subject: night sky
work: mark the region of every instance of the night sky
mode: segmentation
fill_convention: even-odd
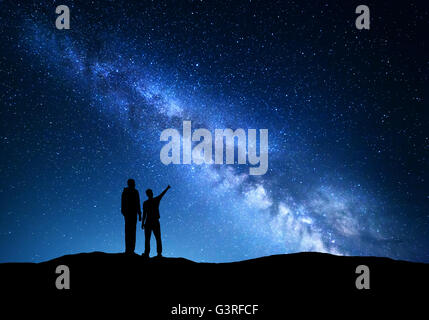
[[[144,191],[150,187],[157,196],[168,184],[172,186],[160,204],[161,224],[165,256],[179,256],[198,261],[226,262],[282,253],[316,251],[344,255],[370,255],[429,262],[428,125],[429,10],[426,2],[362,1],[90,1],[4,1],[0,2],[0,118],[0,261],[42,261],[66,254],[95,251],[120,252],[124,250],[124,222],[120,210],[121,193],[128,178],[134,178],[142,200],[146,198]],[[249,176],[249,165],[165,165],[160,162],[161,132],[169,127],[181,130],[183,120],[192,120],[192,129],[269,129],[269,170],[264,176]],[[71,13],[71,30],[57,30],[55,8],[61,4],[69,5]],[[366,4],[371,10],[371,30],[357,30],[355,7]],[[138,228],[136,252],[141,253],[144,245],[143,231]]]

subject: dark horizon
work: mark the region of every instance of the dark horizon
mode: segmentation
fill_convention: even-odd
[[[115,252],[93,251],[91,252],[83,252],[67,253],[53,258],[35,262],[33,261],[14,261],[0,262],[0,264],[31,264],[50,263],[59,259],[70,258],[77,258],[82,255],[97,256],[102,255],[119,257],[124,256],[127,260],[127,257],[150,261],[170,261],[168,260],[177,261],[181,261],[186,260],[187,262],[201,264],[231,264],[255,261],[264,261],[268,259],[285,257],[312,256],[312,257],[321,256],[356,259],[387,259],[396,262],[404,262],[414,264],[428,265],[428,262],[422,262],[400,259],[396,259],[380,256],[354,256],[336,255],[331,253],[312,251],[308,251],[284,253],[273,254],[264,256],[254,257],[231,261],[209,261],[211,262],[194,260],[180,256],[163,256],[159,259],[155,253],[151,254],[149,258],[144,257],[142,254],[135,253],[134,255],[128,255],[124,252]]]

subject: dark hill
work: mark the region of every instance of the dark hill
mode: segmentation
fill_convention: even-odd
[[[293,309],[313,313],[315,310],[306,306],[324,305],[337,306],[343,303],[360,306],[359,310],[370,304],[391,309],[396,307],[393,301],[404,299],[416,299],[428,290],[429,278],[429,265],[375,257],[345,257],[319,253],[302,253],[271,256],[239,262],[215,264],[211,263],[198,263],[181,258],[158,258],[145,259],[140,256],[127,256],[123,254],[108,254],[100,252],[66,255],[43,263],[0,263],[1,285],[2,297],[9,297],[11,302],[15,302],[23,297],[36,297],[63,303],[70,301],[98,306],[112,303],[117,306],[125,306],[129,303],[148,314],[156,314],[158,319],[195,319],[199,317],[186,316],[171,318],[170,313],[174,305],[199,305],[214,309],[217,304],[260,304],[259,318],[270,318]],[[59,290],[54,286],[57,275],[54,271],[58,265],[67,265],[70,270],[70,290]],[[367,265],[370,270],[370,290],[358,290],[355,285],[357,276],[356,269],[357,265]],[[203,319],[216,318],[214,314],[206,313]],[[253,316],[241,315],[245,319]]]

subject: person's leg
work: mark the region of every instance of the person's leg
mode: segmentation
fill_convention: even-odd
[[[162,244],[161,237],[160,224],[158,220],[157,223],[155,223],[153,230],[155,238],[156,238],[157,250],[157,254],[160,256],[162,253]]]
[[[128,220],[126,216],[125,218],[125,252],[128,253],[129,253],[131,248],[130,247],[130,227],[129,218]]]
[[[126,248],[125,252],[128,253],[134,253],[135,248],[136,232],[136,224],[137,220],[130,217],[125,217],[125,240]]]
[[[144,229],[145,235],[145,249],[144,254],[145,256],[149,256],[150,250],[150,245],[151,231],[152,233],[151,226],[147,224],[146,225]]]
[[[135,252],[136,236],[136,229],[137,221],[136,219],[132,219],[134,220],[129,223],[130,225],[130,232],[129,230],[130,236],[130,247],[129,249],[131,253],[133,253]]]

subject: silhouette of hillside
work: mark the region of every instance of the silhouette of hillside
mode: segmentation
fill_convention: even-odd
[[[182,258],[157,258],[145,259],[138,255],[110,254],[99,252],[92,252],[65,256],[41,263],[8,263],[0,264],[2,297],[7,292],[10,297],[19,295],[60,298],[65,300],[86,297],[93,305],[112,300],[119,305],[126,303],[136,303],[135,308],[145,310],[146,314],[157,314],[161,320],[169,318],[171,307],[178,304],[202,304],[213,307],[217,304],[258,304],[263,306],[258,316],[283,314],[285,308],[306,308],[307,304],[313,305],[338,304],[342,301],[359,305],[376,302],[379,307],[381,302],[380,298],[417,297],[428,288],[429,264],[415,263],[376,257],[348,257],[317,253],[302,253],[270,256],[232,263],[198,263]],[[70,269],[70,290],[58,290],[55,286],[55,270],[58,265],[67,265]],[[370,272],[370,290],[357,290],[355,285],[357,265],[368,265]],[[211,318],[216,319],[215,315],[205,315],[204,319]]]

